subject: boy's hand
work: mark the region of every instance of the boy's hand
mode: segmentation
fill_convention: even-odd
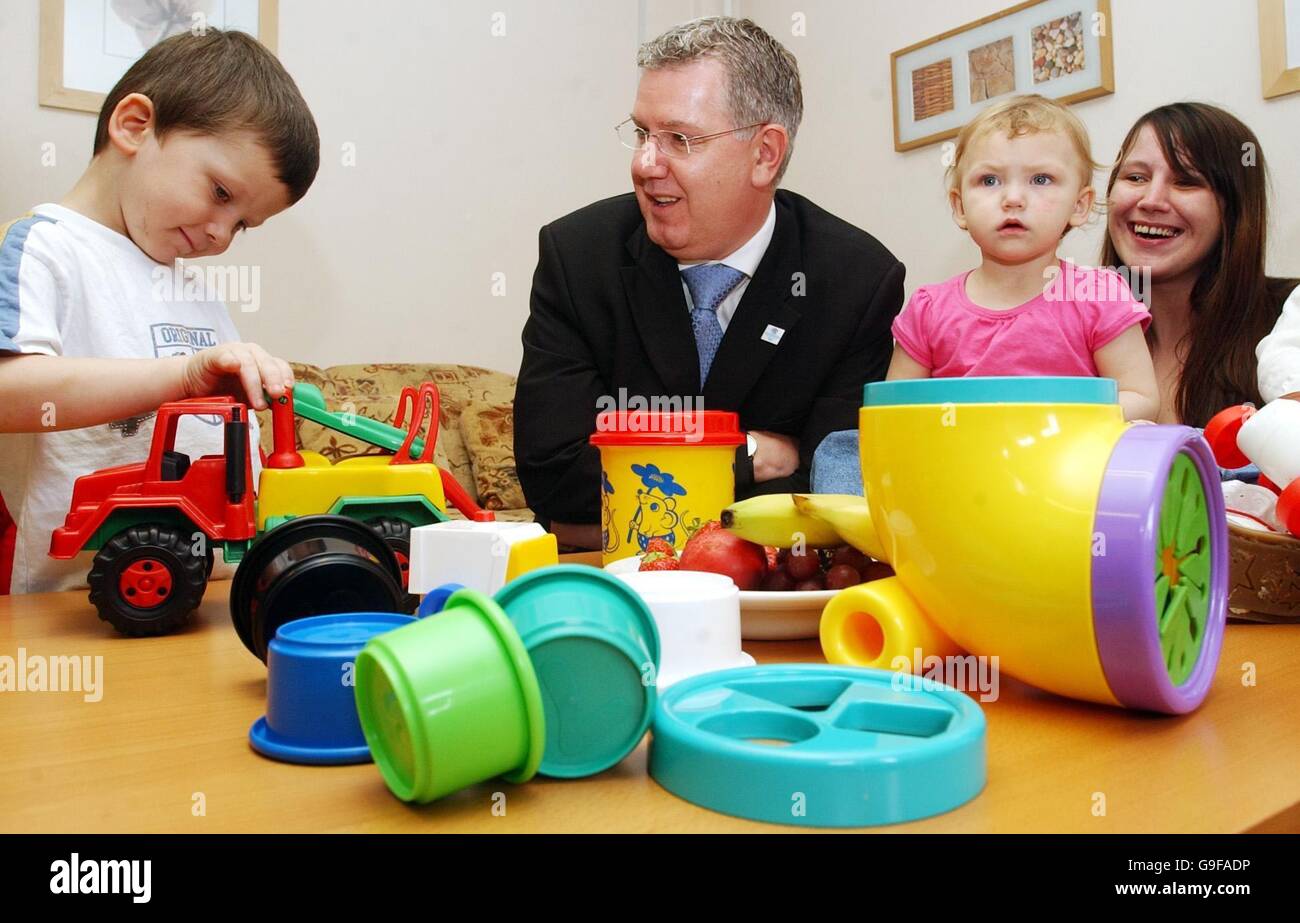
[[[267,405],[263,392],[279,398],[293,382],[293,373],[287,361],[272,356],[254,343],[232,342],[203,350],[186,359],[182,371],[182,387],[185,398],[225,394],[244,399],[256,410],[265,410]]]

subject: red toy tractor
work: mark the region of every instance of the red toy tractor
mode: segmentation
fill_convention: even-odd
[[[471,519],[490,520],[494,514],[480,509],[450,475],[431,462],[438,423],[438,395],[432,383],[403,390],[398,425],[412,408],[409,432],[372,420],[328,411],[318,389],[300,382],[290,394],[271,402],[274,448],[263,469],[255,500],[247,406],[231,398],[199,398],[166,403],[158,411],[148,460],[107,469],[77,478],[67,519],[52,535],[50,555],[70,559],[84,549],[98,549],[88,576],[90,599],[104,619],[126,635],[161,635],[184,624],[202,600],[218,544],[227,562],[238,562],[256,539],[292,519],[309,514],[336,514],[363,522],[382,535],[402,565],[409,554],[409,529],[446,518],[447,499]],[[296,413],[397,454],[349,459],[332,465],[318,454],[295,449],[292,418]],[[184,415],[220,416],[224,430],[224,454],[193,459],[175,449],[178,424]],[[431,403],[432,413],[425,442],[416,440]]]

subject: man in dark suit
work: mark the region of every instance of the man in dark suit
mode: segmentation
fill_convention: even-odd
[[[904,268],[880,242],[796,194],[778,189],[803,110],[797,64],[789,52],[751,21],[717,17],[681,25],[640,48],[642,74],[632,115],[618,130],[631,149],[634,192],[598,202],[542,228],[515,403],[515,449],[518,472],[529,505],[562,542],[595,549],[600,541],[600,467],[598,450],[588,444],[597,412],[626,394],[646,401],[679,395],[706,409],[736,411],[750,438],[737,454],[736,495],[807,490],[811,455],[828,432],[856,428],[864,383],[884,377],[892,349],[890,324],[902,305]]]

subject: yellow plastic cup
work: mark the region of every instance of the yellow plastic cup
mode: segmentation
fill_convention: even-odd
[[[628,411],[600,413],[590,442],[601,450],[602,555],[605,564],[644,552],[651,539],[663,539],[679,549],[684,546],[690,530],[710,520],[718,519],[722,510],[735,501],[735,448],[746,443],[736,413],[720,411],[690,411],[680,412]]]

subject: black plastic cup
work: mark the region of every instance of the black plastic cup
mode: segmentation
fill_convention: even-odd
[[[321,514],[298,517],[265,533],[248,551],[236,571],[230,594],[230,608],[235,630],[246,647],[265,663],[271,641],[282,624],[308,616],[357,612],[406,612],[408,599],[401,583],[401,571],[396,557],[384,539],[363,523],[342,516]]]

